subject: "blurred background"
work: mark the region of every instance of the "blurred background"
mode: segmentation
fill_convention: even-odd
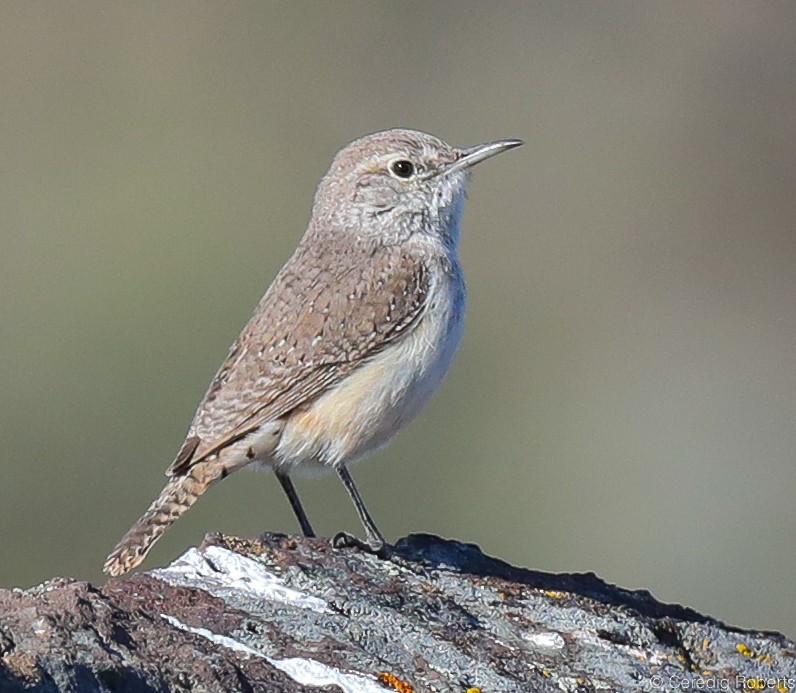
[[[792,2],[556,2],[4,3],[0,7],[0,446],[0,586],[28,586],[57,574],[100,581],[103,558],[158,492],[204,390],[260,296],[303,233],[315,185],[337,149],[358,135],[393,126],[421,128],[462,146],[507,136],[526,139],[526,147],[486,163],[473,176],[461,249],[471,292],[468,326],[455,367],[427,411],[385,451],[353,470],[371,510],[390,539],[421,530],[469,541],[510,562],[548,571],[592,571],[627,588],[641,588],[740,626],[796,633],[796,464],[796,81],[796,7]],[[145,566],[166,563],[211,530],[252,536],[266,530],[296,532],[294,519],[273,476],[243,471],[216,487],[159,542]],[[315,526],[325,535],[361,528],[341,485],[332,477],[297,481]]]

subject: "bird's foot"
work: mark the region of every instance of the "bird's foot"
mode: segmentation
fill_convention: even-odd
[[[368,541],[363,540],[347,532],[339,532],[331,539],[332,548],[356,548],[375,555],[381,558],[387,558],[390,556],[392,547],[385,541],[375,539]]]

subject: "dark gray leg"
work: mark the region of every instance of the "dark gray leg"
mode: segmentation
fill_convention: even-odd
[[[361,497],[348,470],[343,466],[339,466],[336,470],[354,504],[365,531],[366,535],[368,548],[375,553],[380,553],[385,549],[386,543],[383,536],[376,526]],[[350,539],[350,537],[345,537],[345,539]],[[341,543],[336,540],[336,543]]]
[[[291,479],[285,472],[274,471],[289,501],[292,509],[300,525],[303,535],[306,537],[314,538],[316,535],[308,518],[304,510],[294,485]]]

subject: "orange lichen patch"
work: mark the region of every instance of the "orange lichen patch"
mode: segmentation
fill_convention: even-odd
[[[415,693],[414,687],[410,684],[400,679],[395,675],[388,672],[380,672],[377,677],[380,683],[391,687],[400,693]]]
[[[471,688],[467,689],[466,693],[482,693],[481,689],[473,687],[474,688]]]
[[[747,657],[753,658],[759,662],[766,665],[770,665],[773,661],[772,657],[767,654],[760,654],[746,646],[745,644],[740,644],[736,646],[738,652]]]
[[[567,593],[565,592],[549,590],[545,590],[543,593],[547,596],[553,599],[560,599],[566,597]]]

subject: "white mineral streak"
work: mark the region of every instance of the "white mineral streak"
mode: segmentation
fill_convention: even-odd
[[[524,633],[522,637],[527,641],[538,647],[548,649],[559,649],[563,648],[565,644],[565,640],[560,634],[553,632],[541,632],[537,633]]]
[[[348,673],[314,660],[297,657],[278,659],[272,658],[231,637],[214,633],[208,629],[192,627],[167,614],[160,614],[163,619],[180,630],[198,635],[225,648],[247,655],[264,659],[302,685],[315,686],[337,686],[345,693],[384,693],[384,689],[375,679],[358,674]]]
[[[200,589],[220,598],[242,594],[256,598],[279,602],[296,607],[308,609],[320,613],[332,613],[325,601],[318,598],[287,587],[279,577],[268,571],[264,565],[254,559],[243,556],[221,547],[211,546],[201,551],[193,548],[188,551],[166,568],[152,570],[149,574],[171,585],[192,587]]]

